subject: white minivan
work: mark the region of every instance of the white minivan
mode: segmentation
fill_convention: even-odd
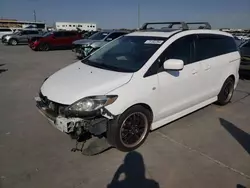
[[[84,59],[62,69],[52,75],[45,80],[36,99],[38,108],[56,128],[63,132],[80,136],[89,133],[92,137],[105,138],[110,145],[121,151],[131,151],[140,146],[145,140],[149,132],[205,106],[215,102],[221,105],[229,104],[239,79],[238,71],[240,64],[240,55],[234,39],[231,34],[215,30],[206,29],[189,29],[185,27],[181,29],[170,29],[151,30],[145,29],[122,36],[104,46]]]

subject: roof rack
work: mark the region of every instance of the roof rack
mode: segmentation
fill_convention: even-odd
[[[201,25],[197,28],[200,29],[211,29],[212,28],[210,24],[207,22],[189,22],[185,24],[190,25]]]
[[[148,23],[144,23],[142,27],[141,26],[140,30],[146,30],[151,28],[148,28],[148,25],[164,25],[168,24],[168,26],[166,27],[161,28],[164,29],[162,28],[166,29],[172,29],[174,25],[181,25],[181,29],[184,30],[189,30],[188,24],[189,25],[202,25],[197,28],[200,29],[211,29],[211,25],[207,22],[187,22],[189,23],[183,22],[146,22]],[[203,25],[205,26],[202,26]]]
[[[143,24],[143,26],[141,28],[141,30],[146,30],[149,28],[146,26],[151,25],[164,25],[169,24],[168,28],[170,29],[175,25],[181,25],[181,26],[183,30],[187,30],[188,28],[187,24],[184,22],[150,22]],[[164,28],[166,28],[165,26]]]

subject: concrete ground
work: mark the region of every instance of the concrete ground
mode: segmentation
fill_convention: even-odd
[[[151,133],[144,145],[135,152],[123,153],[113,149],[99,155],[90,157],[84,156],[78,152],[74,153],[70,151],[74,144],[68,136],[53,128],[41,114],[36,109],[34,99],[44,79],[59,69],[75,61],[74,54],[70,51],[33,52],[26,46],[6,46],[0,45],[0,176],[0,188],[89,188],[113,187],[118,188],[123,187],[135,187],[188,188],[231,188],[250,187],[250,80],[241,80],[234,95],[232,103],[223,107],[211,105]]]

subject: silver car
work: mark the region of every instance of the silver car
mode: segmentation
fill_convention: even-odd
[[[21,30],[23,31],[19,31],[11,34],[5,35],[2,37],[2,43],[15,46],[15,45],[20,44],[28,44],[29,39],[33,37],[37,37],[42,36],[42,33],[37,30]]]
[[[94,34],[87,39],[83,39],[74,41],[73,44],[73,51],[75,52],[78,59],[81,59],[87,56],[91,53],[98,49],[107,43],[123,35],[127,34],[129,33],[125,31],[113,30],[104,30]]]

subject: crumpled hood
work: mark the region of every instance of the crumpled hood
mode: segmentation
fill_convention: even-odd
[[[98,95],[104,95],[113,90],[129,82],[132,77],[133,73],[124,73],[106,70],[93,67],[85,64],[79,61],[64,68],[58,71],[48,78],[43,84],[41,88],[41,93],[45,96],[50,100],[62,104],[69,105],[84,97]]]
[[[72,43],[76,45],[77,44],[91,44],[95,42],[100,41],[98,40],[84,39],[79,39],[81,40],[77,40]]]

